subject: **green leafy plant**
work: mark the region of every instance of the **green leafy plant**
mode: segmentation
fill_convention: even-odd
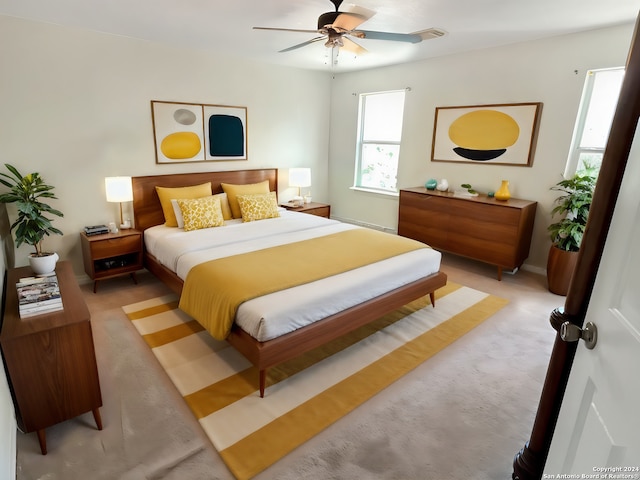
[[[550,224],[548,228],[552,242],[562,250],[575,252],[579,250],[586,225],[596,183],[596,178],[594,174],[588,171],[578,173],[572,177],[558,182],[551,190],[563,192],[554,202],[555,206],[551,212],[551,216],[562,215],[563,217],[560,221]]]
[[[24,176],[12,165],[4,164],[10,174],[0,173],[0,182],[11,190],[0,195],[0,203],[15,203],[18,210],[18,219],[11,225],[10,230],[15,230],[16,248],[25,243],[31,245],[35,248],[35,256],[42,256],[47,255],[42,249],[43,238],[52,234],[62,235],[62,231],[54,227],[51,219],[44,215],[48,214],[63,217],[61,212],[42,202],[42,198],[57,199],[53,192],[54,187],[46,184],[38,173],[31,173]]]
[[[467,190],[467,192],[473,195],[478,194],[478,192],[474,189],[473,189],[472,185],[468,184],[469,183],[465,183],[460,185]]]

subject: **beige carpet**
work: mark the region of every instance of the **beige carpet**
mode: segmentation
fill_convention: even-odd
[[[176,308],[177,297],[169,295],[122,307],[136,328],[143,337],[235,477],[242,480],[251,478],[293,450],[484,321],[507,304],[506,300],[472,289],[451,283],[438,291],[435,310],[423,298],[346,337],[269,371],[265,399],[257,395],[257,370],[225,342],[216,341],[195,322]]]

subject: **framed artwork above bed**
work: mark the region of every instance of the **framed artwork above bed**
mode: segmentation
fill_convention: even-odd
[[[167,102],[152,100],[151,107],[156,163],[161,164],[169,164],[212,161],[247,160],[247,107],[175,102]]]

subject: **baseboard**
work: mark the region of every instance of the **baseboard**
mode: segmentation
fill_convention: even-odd
[[[524,270],[537,274],[541,275],[546,277],[546,269],[544,268],[538,267],[531,265],[525,263],[525,264],[522,265],[521,269]]]
[[[331,218],[338,221],[368,228],[381,231],[388,233],[397,234],[397,229],[380,225],[364,222],[358,220],[340,217],[334,216],[332,214]]]

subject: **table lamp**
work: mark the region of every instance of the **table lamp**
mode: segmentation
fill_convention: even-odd
[[[298,188],[297,196],[295,196],[290,200],[297,206],[303,206],[304,201],[300,193],[300,187],[307,187],[311,186],[311,168],[289,168],[289,186]]]
[[[120,228],[125,229],[131,226],[129,221],[125,224],[123,217],[122,203],[132,201],[133,197],[131,177],[120,176],[118,177],[106,177],[105,182],[106,198],[108,202],[115,202],[119,203],[120,215]]]

